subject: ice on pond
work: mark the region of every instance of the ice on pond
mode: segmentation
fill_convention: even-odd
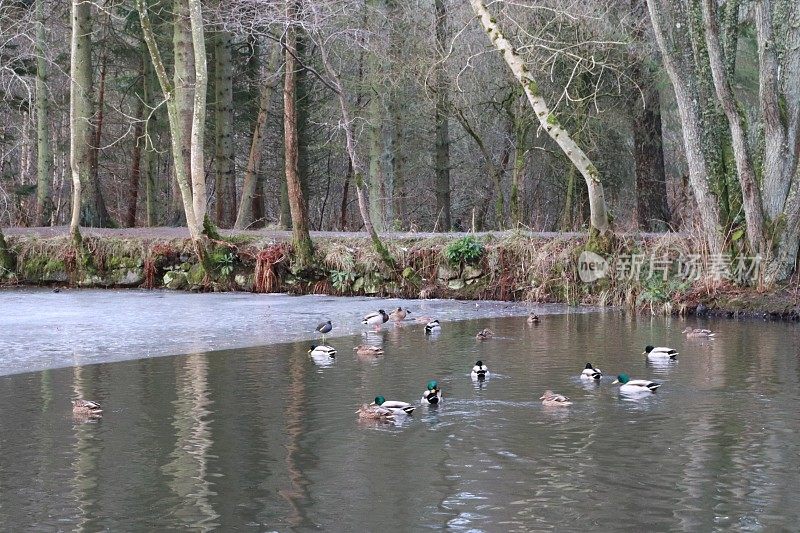
[[[334,329],[327,337],[332,338],[370,331],[361,322],[364,315],[382,308],[388,312],[398,307],[411,309],[405,323],[410,327],[416,326],[414,319],[421,316],[438,318],[447,328],[447,322],[479,318],[524,315],[533,310],[539,314],[566,312],[562,305],[529,305],[505,302],[438,300],[408,300],[388,298],[340,297],[322,295],[292,296],[281,294],[223,293],[191,293],[154,290],[62,290],[56,293],[48,289],[28,289],[0,290],[0,375],[78,365],[318,339],[315,327],[323,320],[332,319]],[[395,327],[394,322],[388,322],[383,328]]]

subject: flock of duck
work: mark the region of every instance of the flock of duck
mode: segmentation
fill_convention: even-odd
[[[386,421],[394,421],[398,417],[411,415],[417,407],[409,402],[387,399],[379,394],[372,403],[362,405],[356,412],[361,420]],[[662,383],[641,379],[631,379],[628,374],[621,373],[612,384],[620,384],[620,393],[628,395],[654,394]],[[388,314],[382,309],[364,316],[360,323],[374,327],[377,332],[389,320],[400,322],[405,321],[411,311],[399,307]],[[81,417],[100,418],[103,412],[101,406],[95,401],[83,399],[72,399],[73,414]],[[649,361],[670,361],[676,359],[678,352],[672,348],[647,345],[643,353]],[[442,400],[442,392],[437,380],[430,380],[419,402],[424,405],[438,405]],[[324,344],[312,344],[308,352],[318,362],[335,359],[337,351],[334,347]],[[572,405],[571,399],[547,389],[540,398],[542,405],[564,407]],[[490,377],[489,367],[479,359],[472,368],[470,375],[473,381],[481,382]],[[600,369],[587,362],[580,375],[581,380],[599,382],[603,375]],[[378,346],[361,344],[352,348],[359,356],[378,356],[383,354],[385,350]],[[438,332],[442,329],[439,320],[428,317],[418,317],[416,322],[425,324],[424,329],[427,336]],[[689,338],[714,338],[714,333],[706,329],[695,329],[688,327],[681,332]],[[328,320],[316,326],[315,331],[322,334],[322,342],[325,343],[325,337],[333,328],[332,322]],[[494,334],[489,328],[480,330],[476,335],[476,339],[480,341],[491,339]],[[539,323],[540,319],[536,314],[531,313],[528,318],[528,322],[534,324]]]
[[[411,415],[417,407],[412,403],[396,400],[388,400],[379,394],[371,403],[362,405],[356,412],[361,420],[393,421],[400,417]],[[623,373],[618,375],[613,384],[619,384],[621,393],[627,395],[647,395],[655,393],[662,383],[643,379],[633,379],[627,374]],[[362,319],[362,324],[373,326],[378,331],[388,320],[404,321],[411,311],[399,307],[388,314],[382,309],[367,315]],[[642,354],[650,361],[659,362],[676,360],[679,351],[669,347],[647,345]],[[442,392],[437,380],[430,380],[419,402],[424,405],[436,405],[442,401]],[[572,405],[571,399],[547,389],[540,398],[542,405],[564,407]],[[313,358],[334,358],[336,354],[335,348],[324,344],[311,346],[309,352]],[[479,359],[473,367],[470,374],[473,381],[484,381],[490,376],[489,367]],[[587,362],[580,375],[582,380],[599,382],[603,375],[600,369]],[[681,332],[689,338],[711,338],[715,335],[709,330],[688,327]],[[377,346],[361,344],[353,348],[358,355],[380,355],[384,353],[383,349]],[[441,330],[441,323],[426,316],[416,320],[425,324],[425,334],[431,334]],[[322,333],[323,337],[332,330],[332,324],[330,320],[318,325],[316,331]],[[493,332],[489,329],[483,329],[476,334],[476,339],[481,341],[493,338]],[[538,323],[541,319],[535,314],[529,314],[528,323]]]

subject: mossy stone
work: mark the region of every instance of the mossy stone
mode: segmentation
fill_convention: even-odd
[[[180,290],[188,285],[187,277],[186,273],[180,270],[174,270],[170,271],[167,271],[164,276],[163,281],[164,286],[169,289],[176,290]]]
[[[205,269],[203,268],[202,264],[198,263],[190,268],[187,274],[187,280],[189,284],[192,288],[197,288],[202,286],[206,275]]]

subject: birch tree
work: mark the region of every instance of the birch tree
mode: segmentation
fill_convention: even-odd
[[[607,237],[612,233],[606,206],[603,186],[597,169],[550,110],[528,68],[511,43],[505,38],[495,19],[489,12],[483,0],[470,0],[470,4],[494,47],[502,53],[503,57],[516,79],[520,83],[533,110],[541,126],[558,145],[567,157],[583,176],[587,186],[590,208],[590,233],[592,237]]]
[[[90,90],[92,80],[90,39],[91,31],[90,15],[91,3],[81,0],[72,0],[72,25],[70,67],[70,164],[72,182],[72,212],[69,230],[75,243],[81,243],[80,227],[82,206],[82,185],[90,180],[90,141],[91,129],[90,120],[92,113]]]
[[[206,214],[207,200],[204,167],[204,141],[207,75],[207,66],[201,4],[199,0],[186,0],[190,25],[191,57],[185,48],[176,48],[175,63],[176,80],[183,82],[177,74],[191,72],[194,82],[191,112],[182,106],[185,101],[179,97],[178,83],[173,84],[168,77],[163,59],[157,45],[150,18],[147,0],[136,0],[143,36],[163,95],[168,117],[175,177],[179,187],[188,229],[200,259],[206,261],[207,238],[216,232]],[[190,138],[188,154],[185,141]],[[176,0],[175,8],[182,7]],[[176,18],[181,13],[175,13]]]

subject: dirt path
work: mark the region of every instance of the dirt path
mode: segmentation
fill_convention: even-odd
[[[90,236],[145,238],[164,239],[189,238],[188,228],[183,227],[139,227],[114,229],[102,228],[81,228],[82,234]],[[4,227],[3,232],[8,236],[21,235],[35,235],[43,237],[65,236],[69,234],[69,226],[58,226],[54,227]],[[481,236],[492,235],[499,238],[506,235],[517,234],[528,237],[553,239],[558,238],[579,238],[587,235],[582,232],[525,232],[495,231],[493,232],[479,232],[472,235]],[[246,235],[264,239],[279,240],[291,240],[291,231],[269,229],[249,230],[223,230],[219,231],[224,235]],[[457,238],[472,234],[467,232],[436,233],[428,232],[388,232],[380,234],[385,239],[417,239],[439,237]],[[318,231],[311,231],[312,238],[364,238],[368,235],[364,232]],[[657,233],[642,233],[636,234],[645,238],[656,237],[662,235]]]

